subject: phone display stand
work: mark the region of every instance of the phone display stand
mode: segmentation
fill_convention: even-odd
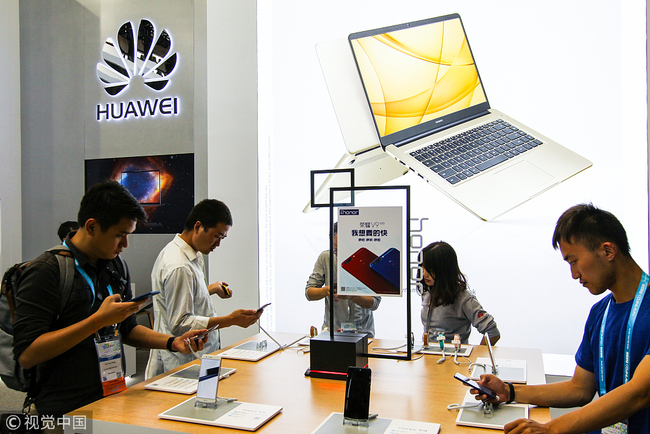
[[[282,407],[270,405],[249,403],[238,401],[220,401],[218,407],[208,408],[195,405],[196,397],[192,397],[187,400],[159,414],[158,418],[236,429],[250,431],[254,431],[263,425],[277,414],[282,411]]]
[[[502,404],[496,407],[490,405],[491,409],[484,405],[484,403],[477,403],[473,395],[468,391],[461,405],[448,407],[450,410],[456,408],[460,410],[456,419],[456,425],[468,426],[493,429],[503,429],[506,424],[515,420],[523,418],[528,418],[529,412],[529,407],[525,404]]]
[[[440,432],[440,424],[416,421],[394,419],[378,418],[370,419],[369,426],[361,427],[354,427],[343,424],[344,414],[333,412],[310,434],[396,434],[400,433],[437,434]]]
[[[217,408],[218,404],[218,400],[212,403],[197,401],[195,401],[194,406],[198,408],[215,409]]]
[[[356,419],[345,417],[343,419],[343,425],[349,425],[356,426],[369,427],[370,423],[370,422],[369,418],[363,419]]]
[[[237,401],[237,398],[227,398],[217,397],[216,401],[212,403],[205,402],[195,401],[194,406],[198,408],[215,409],[218,407],[219,400],[223,404],[231,403]]]

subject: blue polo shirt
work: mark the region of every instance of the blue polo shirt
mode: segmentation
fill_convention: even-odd
[[[611,293],[592,307],[586,323],[583,338],[575,357],[577,365],[590,372],[594,373],[597,387],[600,374],[598,357],[600,328],[605,310],[611,299],[605,330],[604,343],[605,377],[606,390],[609,392],[624,383],[624,367],[625,339],[628,320],[634,300],[618,304],[614,301]],[[631,345],[630,370],[630,378],[634,376],[635,369],[644,357],[650,354],[650,303],[649,288],[640,307],[633,331]],[[628,433],[645,433],[650,425],[650,407],[633,414],[629,419]]]

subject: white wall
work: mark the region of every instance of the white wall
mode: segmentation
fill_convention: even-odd
[[[18,0],[7,0],[0,3],[0,38],[3,42],[0,46],[0,58],[3,62],[5,72],[2,86],[0,86],[0,100],[3,104],[3,108],[0,112],[0,159],[3,165],[0,186],[0,214],[2,218],[0,222],[0,266],[3,271],[14,263],[21,261],[22,257],[22,245],[21,234],[22,230],[21,211],[21,162],[20,99],[20,84],[19,17],[19,5]]]
[[[228,282],[233,290],[232,299],[215,301],[219,314],[226,314],[237,308],[256,308],[258,304],[258,227],[257,184],[257,63],[256,0],[212,0],[207,2],[207,41],[208,149],[207,153],[208,197],[224,201],[229,207],[233,216],[233,226],[219,248],[209,256],[210,281],[220,280]],[[258,331],[256,324],[246,329],[231,327],[222,331],[222,345],[231,344]]]
[[[22,194],[22,215],[23,229],[22,234],[24,259],[32,259],[59,241],[56,233],[59,223],[68,220],[75,220],[79,203],[84,191],[84,123],[83,118],[84,84],[84,24],[85,8],[78,1],[70,0],[20,1],[21,98]]]
[[[260,95],[270,96],[259,110],[271,119],[260,135],[260,155],[269,155],[269,198],[260,198],[270,218],[271,244],[263,261],[272,264],[277,331],[306,331],[310,325],[322,326],[323,302],[306,302],[303,289],[319,252],[327,248],[327,210],[301,214],[309,198],[309,170],[332,169],[345,150],[314,49],[315,43],[345,37],[352,32],[457,12],[462,17],[491,105],[593,161],[593,167],[491,222],[483,222],[416,177],[408,175],[392,183],[412,185],[412,217],[429,217],[424,227],[425,243],[444,238],[457,249],[461,267],[481,302],[496,318],[503,336],[499,345],[542,348],[546,352],[573,354],[578,345],[589,308],[597,299],[570,278],[568,267],[550,245],[555,220],[570,205],[590,201],[618,216],[628,231],[634,257],[644,269],[648,263],[648,231],[645,42],[645,1],[517,2],[453,1],[335,1],[317,3],[294,0],[273,1],[266,33],[259,36],[269,47],[260,46],[260,66],[272,71],[272,78],[260,81]],[[377,337],[403,338],[405,327],[390,320],[399,307],[397,300],[383,301],[377,316]],[[422,326],[417,322],[412,327],[419,335]]]

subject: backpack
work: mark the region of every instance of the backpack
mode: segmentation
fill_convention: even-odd
[[[3,275],[0,291],[0,377],[8,388],[23,392],[28,392],[28,396],[35,396],[37,391],[37,382],[36,367],[26,370],[14,359],[13,346],[13,340],[15,316],[15,298],[19,280],[32,261],[18,263],[8,268]],[[46,250],[56,256],[60,271],[60,279],[59,286],[61,293],[59,314],[67,303],[72,291],[75,269],[74,259],[71,252],[63,244]]]

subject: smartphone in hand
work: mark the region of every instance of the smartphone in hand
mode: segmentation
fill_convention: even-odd
[[[469,378],[464,375],[459,373],[455,373],[453,377],[462,382],[466,385],[472,388],[478,390],[482,394],[486,395],[490,399],[497,399],[497,395],[490,389],[479,384],[476,381]]]
[[[204,332],[200,334],[193,337],[193,339],[197,340],[197,341],[202,339],[209,333],[214,330],[218,328],[219,324],[216,325],[208,329]]]
[[[152,297],[152,296],[160,293],[160,291],[154,291],[147,293],[133,298],[127,301],[128,302],[138,302],[150,297]]]
[[[257,309],[257,313],[258,313],[262,312],[265,308],[271,304],[272,303],[267,303],[263,305]]]

